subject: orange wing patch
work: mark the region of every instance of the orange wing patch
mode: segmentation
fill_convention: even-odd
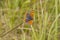
[[[28,24],[32,25],[33,24],[33,20],[29,20],[31,21],[28,21]]]
[[[34,10],[32,10],[30,14],[33,19],[34,16]]]

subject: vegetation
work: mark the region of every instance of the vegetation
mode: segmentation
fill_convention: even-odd
[[[0,0],[0,40],[59,40],[60,38],[60,0]],[[25,13],[31,11],[29,10],[34,10],[34,17],[33,24],[31,25],[26,24],[23,19],[24,19]]]

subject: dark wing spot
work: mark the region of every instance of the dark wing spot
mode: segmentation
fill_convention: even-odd
[[[31,14],[27,14],[26,18],[26,22],[31,21],[29,20],[33,20],[33,18],[29,15]]]

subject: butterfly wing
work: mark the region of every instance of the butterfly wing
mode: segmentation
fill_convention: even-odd
[[[31,25],[32,25],[33,21],[33,18],[34,14],[32,10],[31,12],[27,13],[26,14],[25,18],[25,22]]]
[[[29,20],[33,20],[33,18],[29,15],[31,14],[27,13],[26,18],[26,22],[31,21]]]

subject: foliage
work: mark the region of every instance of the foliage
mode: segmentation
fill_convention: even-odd
[[[59,40],[60,30],[59,32],[60,26],[60,22],[59,24],[60,18],[60,0],[0,0],[0,36],[6,33],[7,32],[17,26],[19,24],[23,24],[19,26],[21,27],[19,27],[11,31],[4,36],[2,37],[0,37],[1,39],[2,40]],[[25,13],[31,11],[29,10],[34,10],[35,14],[34,12],[34,19],[33,22],[35,22],[31,25],[26,24],[23,20],[24,18]]]

